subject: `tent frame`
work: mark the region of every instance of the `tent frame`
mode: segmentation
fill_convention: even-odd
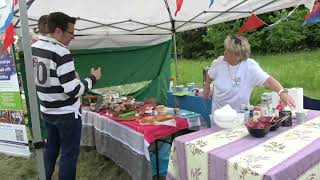
[[[92,20],[83,18],[81,17],[77,17],[77,20],[93,23],[92,27],[88,27],[80,29],[74,29],[80,32],[81,31],[98,28],[105,27],[109,27],[125,31],[133,35],[158,35],[175,33],[176,32],[184,26],[189,23],[193,23],[206,25],[211,21],[223,15],[224,14],[240,13],[249,14],[254,12],[260,9],[270,5],[278,1],[279,0],[273,0],[262,5],[251,11],[233,11],[231,10],[235,8],[248,1],[249,0],[244,0],[226,10],[222,11],[204,11],[200,13],[186,21],[180,21],[174,20],[174,19],[171,14],[171,13],[167,0],[163,0],[166,6],[170,19],[170,21],[160,23],[156,24],[149,24],[137,21],[130,19],[128,20],[115,22],[107,24]],[[148,28],[150,27],[154,27],[159,29],[166,30],[169,32],[167,33],[153,33],[147,34],[135,33],[133,32]],[[218,15],[206,21],[201,22],[199,21],[195,21],[193,20],[203,15],[208,13],[219,13]],[[144,27],[141,27],[133,29],[128,29],[115,26],[124,23],[129,23],[127,22],[135,23],[138,25],[144,25]],[[160,25],[167,24],[167,23],[171,23],[172,27],[171,29],[160,27]],[[31,27],[36,27],[37,25],[37,19],[29,18],[27,19],[35,22],[35,24],[28,25]],[[27,3],[27,7],[29,8],[35,0],[29,0]],[[182,22],[184,23],[177,27],[174,26],[175,22]],[[16,14],[20,11],[15,9],[14,14],[15,18],[20,16]],[[20,26],[18,26],[18,21],[15,25],[16,28],[20,28]]]
[[[231,11],[235,8],[248,1],[249,0],[244,0],[226,10],[222,11],[204,11],[198,14],[187,21],[176,21],[172,16],[167,0],[163,0],[166,6],[170,19],[170,21],[160,23],[156,24],[149,24],[137,21],[130,19],[125,21],[121,21],[107,24],[87,19],[81,17],[77,17],[77,20],[93,23],[93,26],[80,29],[74,29],[77,31],[81,31],[98,28],[105,27],[109,27],[125,31],[132,35],[161,35],[170,34],[172,35],[174,56],[175,62],[175,71],[176,83],[178,84],[179,80],[178,65],[177,48],[176,41],[176,32],[185,25],[189,23],[194,23],[206,25],[211,21],[225,14],[230,13],[240,13],[249,14],[267,6],[272,4],[279,0],[273,0],[262,5],[251,11]],[[153,27],[168,31],[168,33],[147,34],[135,33],[133,32],[148,28]],[[133,29],[128,29],[115,26],[124,23],[128,22],[135,23],[138,25],[144,25],[144,27]],[[208,20],[203,22],[195,21],[193,20],[203,15],[208,13],[219,13],[218,15]],[[30,27],[36,27],[38,20],[30,18],[28,20],[37,22],[28,26]],[[159,26],[167,23],[171,23],[171,29],[161,27]],[[35,0],[29,0],[27,3],[27,9],[30,7]],[[174,22],[184,22],[180,26],[176,27]],[[14,17],[20,17],[16,14],[20,11],[19,10],[14,11]],[[19,20],[14,24],[17,29],[22,27],[18,26]]]
[[[176,36],[176,32],[181,28],[188,23],[194,23],[206,25],[211,21],[224,14],[229,13],[247,13],[249,14],[272,4],[279,0],[274,0],[267,3],[251,11],[231,11],[235,8],[249,0],[244,0],[224,11],[204,11],[200,13],[192,18],[186,21],[177,21],[172,17],[169,6],[167,0],[164,0],[170,19],[170,21],[164,22],[157,24],[148,24],[132,20],[131,19],[108,24],[102,23],[95,21],[86,19],[79,17],[76,19],[92,23],[94,24],[94,26],[81,29],[74,29],[80,32],[84,30],[97,28],[100,27],[108,27],[115,28],[126,31],[132,35],[163,35],[159,33],[141,34],[133,32],[143,29],[154,27],[165,30],[168,30],[168,33],[162,33],[165,34],[171,34],[174,46],[174,52],[176,76],[176,81],[178,84],[178,72],[177,59]],[[29,0],[27,3],[26,0],[20,0],[19,5],[19,9],[14,12],[14,16],[20,18],[15,24],[15,28],[22,28],[22,39],[24,58],[26,69],[27,83],[29,99],[29,104],[38,104],[37,99],[33,74],[31,47],[31,39],[29,31],[29,27],[37,26],[37,19],[28,18],[27,10],[32,4],[36,0]],[[42,142],[39,122],[39,111],[37,106],[31,106],[30,109],[32,124],[34,142]],[[41,180],[45,180],[44,167],[43,156],[43,152],[42,148],[35,150],[38,163],[38,167],[39,177]],[[133,22],[139,25],[144,25],[144,27],[133,29],[128,29],[122,28],[115,26],[125,22]],[[193,20],[202,15],[209,13],[220,13],[212,18],[204,22],[194,21]],[[171,23],[171,29],[165,28],[160,27],[161,24]],[[175,26],[175,22],[185,22],[177,27]],[[28,20],[34,21],[34,24],[29,25]],[[19,20],[21,21],[21,27],[18,26]],[[20,16],[16,15],[20,10]]]

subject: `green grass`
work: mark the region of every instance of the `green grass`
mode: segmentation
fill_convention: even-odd
[[[36,179],[37,175],[36,162],[35,157],[32,156],[30,159],[26,159],[8,156],[3,154],[0,154],[0,179],[5,180],[32,180]]]
[[[181,84],[186,84],[191,82],[195,82],[196,84],[201,85],[202,81],[202,75],[203,67],[207,66],[212,64],[212,60],[204,59],[191,60],[179,59],[178,62],[178,69],[179,79],[178,83]],[[173,61],[172,66],[172,76],[176,75],[175,74],[175,65]]]
[[[130,176],[121,168],[112,161],[104,156],[101,155],[91,148],[86,148],[82,147],[81,150],[79,160],[77,166],[77,180],[131,180]],[[0,153],[0,180],[33,180],[38,179],[37,164],[35,157],[35,154],[32,154],[30,159],[26,159],[15,157],[8,156]],[[58,166],[56,166],[56,170],[53,176],[53,180],[58,180]]]
[[[265,55],[261,56],[259,55],[252,57],[260,64],[263,69],[278,80],[283,86],[287,88],[296,87],[304,87],[304,94],[311,97],[320,99],[320,90],[319,92],[320,84],[320,50],[315,51],[311,51],[294,53],[285,54]],[[185,84],[190,82],[194,82],[198,84],[202,84],[202,71],[204,66],[211,65],[212,60],[203,59],[191,60],[184,60],[178,60],[179,84]],[[251,98],[251,103],[254,104],[258,103],[260,101],[260,97],[263,92],[268,90],[264,88],[259,87],[254,89]],[[172,63],[172,70],[174,76],[175,70],[174,63]]]
[[[254,58],[259,62],[263,69],[280,81],[285,87],[303,87],[306,95],[312,97],[320,99],[319,82],[320,84],[320,50],[315,51],[262,56],[255,56]],[[113,180],[125,180],[130,179],[129,175],[109,159],[99,154],[94,150],[89,150],[86,148],[81,148],[81,151],[78,163],[77,179],[84,180],[92,180],[106,179]],[[18,180],[37,179],[37,165],[33,154],[30,159],[17,158],[0,154],[0,179],[12,180]],[[202,71],[203,67],[211,64],[213,60],[202,59],[197,60],[179,60],[178,63],[179,67],[178,71],[180,76],[180,84],[184,84],[191,82],[202,83]],[[254,103],[259,101],[261,93],[266,90],[263,88],[256,88],[252,95],[252,102]],[[57,179],[57,172],[55,172],[53,179]],[[174,63],[171,68],[174,70]]]

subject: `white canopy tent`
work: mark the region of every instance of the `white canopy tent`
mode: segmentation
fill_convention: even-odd
[[[109,36],[130,35],[145,35],[143,36],[129,36],[133,38],[125,38],[129,41],[133,39],[136,42],[149,42],[153,39],[162,38],[163,35],[171,37],[172,35],[175,44],[175,33],[241,18],[249,16],[252,13],[259,14],[295,6],[301,4],[312,4],[313,0],[216,0],[209,9],[210,0],[184,0],[180,11],[175,17],[176,4],[176,0],[109,0],[105,1],[101,0],[82,1],[76,0],[31,0],[26,3],[25,0],[20,0],[19,6],[19,10],[15,10],[15,23],[16,27],[21,28],[21,32],[23,43],[24,60],[25,60],[28,85],[29,104],[37,104],[36,94],[34,88],[35,86],[33,77],[32,58],[30,44],[30,30],[37,26],[37,21],[42,15],[57,11],[63,12],[71,16],[78,17],[75,34],[84,36],[77,36],[71,48],[96,48],[104,45]],[[34,139],[36,143],[41,141],[40,132],[38,107],[32,106],[30,110],[33,127]],[[42,150],[36,149],[37,158],[39,165],[39,173],[40,179],[45,179],[44,172]]]
[[[28,10],[28,14],[30,27],[37,27],[37,21],[41,15],[48,14],[51,12],[60,11],[78,18],[76,26],[76,35],[91,35],[130,34],[170,34],[174,32],[179,32],[237,19],[249,16],[252,13],[259,14],[299,5],[311,1],[309,0],[216,0],[209,9],[210,0],[184,0],[182,4],[181,9],[175,17],[176,5],[176,0],[106,0],[108,1],[96,0],[87,1],[71,0],[66,1],[64,0],[32,0],[28,2],[30,6]]]
[[[181,9],[175,17],[176,5],[176,0],[109,0],[105,1],[99,0],[84,1],[70,0],[30,0],[27,2],[28,10],[28,15],[30,30],[37,27],[37,22],[40,16],[57,11],[63,12],[78,19],[75,28],[76,39],[69,46],[70,49],[86,49],[110,47],[110,45],[114,45],[114,47],[126,45],[146,45],[146,41],[152,44],[163,41],[173,37],[176,71],[176,76],[178,81],[178,75],[176,51],[175,32],[180,32],[219,23],[233,20],[249,16],[253,13],[260,14],[290,7],[302,4],[309,4],[315,0],[215,0],[209,9],[210,0],[183,0]],[[19,11],[15,10],[15,25],[20,28],[19,17]]]

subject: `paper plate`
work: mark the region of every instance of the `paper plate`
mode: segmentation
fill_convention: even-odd
[[[172,94],[175,96],[185,96],[189,94],[189,92],[176,92]]]

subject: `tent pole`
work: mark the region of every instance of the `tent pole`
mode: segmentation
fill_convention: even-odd
[[[179,83],[178,68],[178,62],[177,53],[176,38],[176,34],[177,33],[173,32],[173,45],[174,51],[175,65],[175,72],[176,82],[177,86],[179,84],[178,81]]]
[[[174,49],[175,66],[175,71],[176,85],[180,84],[179,83],[178,68],[177,52],[176,43],[176,34],[175,21],[172,16],[167,0],[164,0],[164,2],[166,6],[172,27],[171,32],[172,30],[172,37]]]
[[[38,104],[36,95],[34,78],[33,73],[32,57],[31,48],[31,37],[29,31],[28,17],[27,12],[26,1],[24,0],[20,0],[19,2],[20,18],[21,22],[22,44],[26,71],[26,75],[29,100],[29,104],[31,104],[35,106],[30,106],[30,110],[32,123],[33,137],[33,143],[42,142],[42,141],[39,122],[39,112],[37,104]],[[38,171],[40,180],[45,180],[45,174],[43,154],[43,150],[44,149],[40,148],[39,149],[35,149],[36,157],[38,165]]]

